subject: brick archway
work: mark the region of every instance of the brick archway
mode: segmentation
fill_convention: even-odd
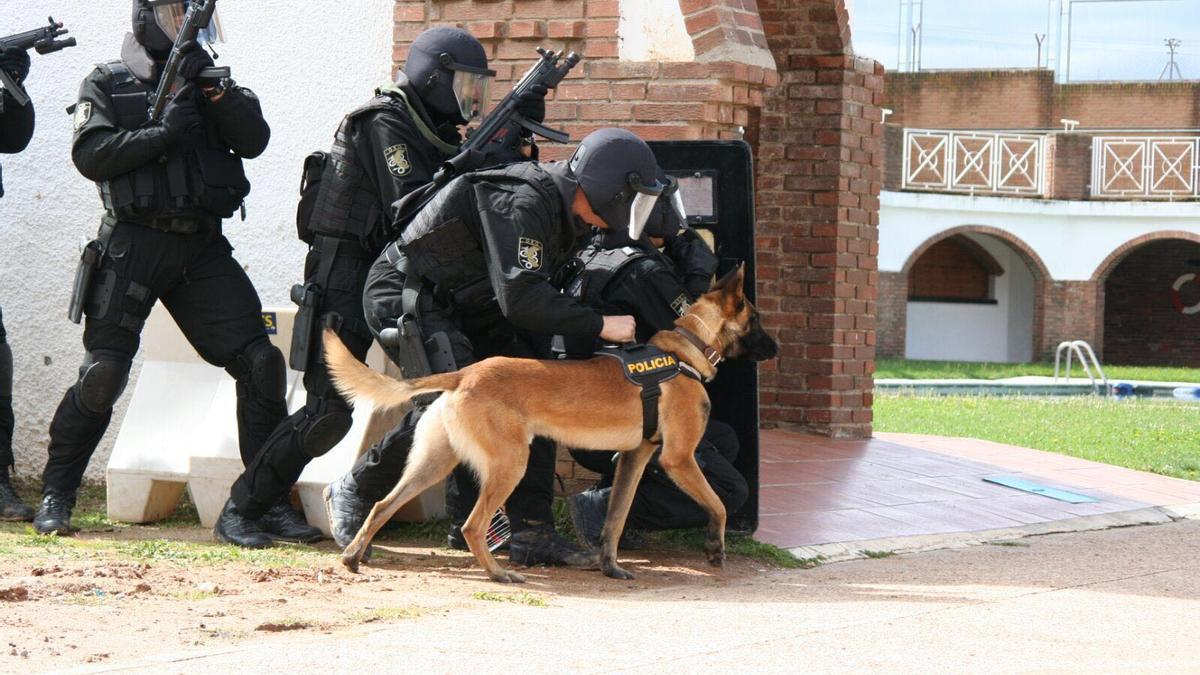
[[[1189,269],[1186,265],[1196,256],[1195,247],[1171,245],[1166,242],[1187,242],[1200,245],[1200,235],[1193,232],[1165,230],[1145,234],[1130,240],[1117,247],[1098,265],[1089,282],[1095,289],[1095,311],[1096,335],[1100,346],[1097,350],[1103,359],[1125,364],[1194,366],[1200,364],[1200,351],[1187,336],[1194,335],[1196,319],[1179,314],[1169,301],[1169,279]],[[1166,279],[1156,276],[1173,268],[1179,269]],[[1136,331],[1136,340],[1130,337],[1130,330]],[[1157,244],[1159,248],[1144,250]]]
[[[1091,278],[1094,283],[1103,284],[1111,273],[1130,253],[1144,245],[1154,241],[1173,239],[1200,243],[1200,235],[1191,232],[1167,230],[1145,234],[1128,241],[1118,247],[1112,252],[1098,265]]]
[[[886,329],[886,354],[890,356],[903,357],[906,349],[905,334],[907,323],[908,280],[914,264],[933,246],[954,236],[969,234],[988,235],[1004,243],[1016,253],[1030,271],[1034,279],[1034,298],[1032,340],[1033,353],[1035,358],[1046,351],[1047,322],[1046,303],[1047,294],[1056,290],[1047,266],[1035,250],[1020,238],[1005,230],[983,225],[963,225],[939,232],[922,242],[908,257],[900,272],[886,274],[880,285],[880,305],[887,308],[887,315],[880,318]]]

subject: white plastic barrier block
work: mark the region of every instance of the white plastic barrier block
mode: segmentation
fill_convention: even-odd
[[[168,516],[175,508],[186,484],[205,527],[213,527],[233,483],[243,469],[237,438],[235,381],[221,369],[202,362],[162,306],[156,304],[143,332],[144,362],[107,468],[108,517],[118,521],[149,522]],[[326,510],[321,493],[325,485],[349,471],[356,459],[399,420],[400,412],[373,418],[370,409],[354,410],[354,423],[348,435],[327,454],[309,463],[296,485],[308,522],[329,534]],[[414,521],[441,517],[444,513],[444,489],[439,483],[399,512],[396,519]],[[295,308],[265,308],[264,320],[277,329],[270,340],[288,355]],[[304,406],[306,395],[301,372],[287,370],[287,395],[290,412]],[[368,355],[368,365],[383,371],[386,359],[376,345]]]

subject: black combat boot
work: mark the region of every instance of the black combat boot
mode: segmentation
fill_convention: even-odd
[[[588,568],[596,568],[599,563],[598,557],[595,553],[583,551],[573,545],[556,532],[550,524],[539,524],[513,533],[509,546],[509,557],[512,562],[527,566],[542,565],[565,566]]]
[[[611,488],[587,490],[567,497],[570,516],[578,540],[590,549],[597,550],[601,549],[603,528],[606,518]],[[645,540],[639,532],[628,527],[627,523],[618,545],[621,550],[637,550],[645,548]]]
[[[237,512],[232,499],[226,502],[214,529],[214,535],[218,540],[246,548],[263,548],[270,547],[273,542],[271,538],[262,528],[259,521],[246,518]]]
[[[77,497],[74,492],[60,491],[50,488],[45,488],[40,508],[34,517],[33,524],[35,531],[41,534],[51,534],[68,535],[73,533],[70,523],[73,508]]]
[[[308,524],[303,515],[293,509],[287,496],[273,506],[259,519],[258,524],[265,533],[274,540],[298,543],[314,543],[324,538],[324,534],[318,529]]]
[[[32,521],[35,513],[33,509],[22,501],[16,493],[12,485],[8,467],[2,467],[0,471],[0,520],[9,521],[22,521],[27,522]]]
[[[357,487],[352,474],[348,474],[330,483],[324,490],[323,494],[327,508],[332,536],[339,548],[345,548],[351,543],[361,528],[374,505],[374,502],[360,497],[357,492]]]

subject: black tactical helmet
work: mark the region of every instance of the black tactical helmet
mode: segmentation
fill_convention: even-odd
[[[133,0],[132,26],[134,38],[153,56],[160,59],[165,59],[171,51],[184,16],[190,4],[190,0]],[[201,29],[198,41],[203,44],[221,41],[221,31],[218,15],[214,13],[212,21],[207,27]]]
[[[403,72],[428,108],[441,119],[463,125],[473,117],[483,115],[491,80],[496,74],[494,70],[489,70],[486,53],[482,44],[467,31],[457,28],[442,26],[424,31],[412,44]]]
[[[655,156],[647,144],[631,132],[615,128],[604,128],[596,131],[584,138],[568,163],[570,170],[578,182],[594,212],[602,218],[610,229],[626,231],[631,239],[638,240],[665,185],[656,178],[659,172]]]

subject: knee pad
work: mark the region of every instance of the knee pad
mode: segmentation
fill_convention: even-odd
[[[272,401],[283,401],[286,397],[286,365],[282,352],[264,338],[251,343],[234,361],[226,370],[239,382],[240,388],[249,387],[257,397]]]
[[[352,418],[349,408],[339,401],[323,401],[315,412],[310,413],[301,431],[301,447],[306,454],[315,458],[324,455],[346,436],[352,425]]]
[[[109,412],[127,385],[131,362],[125,355],[100,351],[88,353],[81,368],[77,388],[77,398],[80,405],[88,412],[95,414],[103,414]]]

